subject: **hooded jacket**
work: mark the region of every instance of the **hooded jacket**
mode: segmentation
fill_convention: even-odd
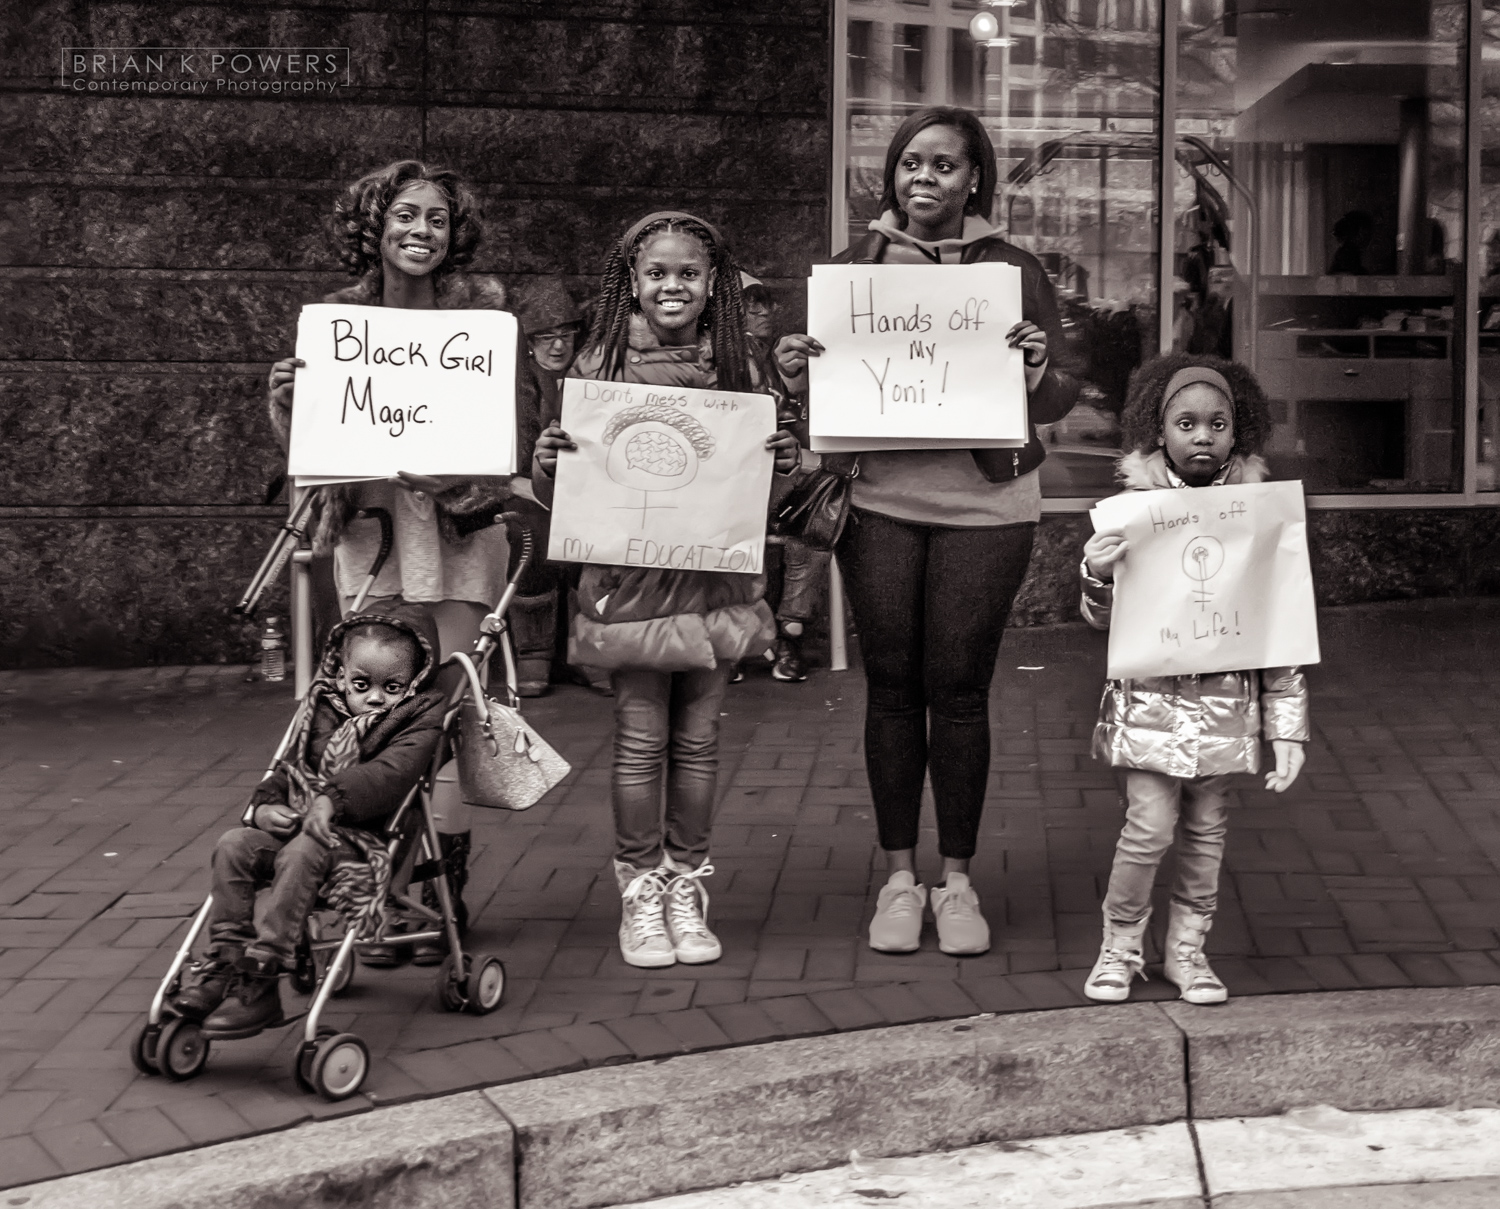
[[[454,544],[474,530],[488,526],[511,493],[509,477],[473,477],[432,496],[441,539]],[[315,552],[325,555],[333,550],[345,528],[362,506],[362,484],[352,483],[320,487],[311,534]],[[523,329],[520,333],[516,363],[517,467],[526,467],[541,429],[539,421],[539,392]],[[444,278],[438,289],[437,309],[509,309],[506,291],[498,282],[457,272]],[[380,305],[377,275],[372,273],[353,285],[324,296],[323,303],[352,305]],[[284,449],[290,445],[290,415],[268,399],[272,425]]]
[[[881,263],[891,242],[906,243],[940,264],[943,253],[959,253],[959,264],[998,262],[1015,265],[1022,271],[1022,317],[1042,328],[1048,337],[1049,361],[1040,383],[1028,396],[1029,440],[1022,449],[976,449],[971,452],[983,476],[991,482],[1007,482],[1038,468],[1046,457],[1046,451],[1035,431],[1035,425],[1055,422],[1065,417],[1077,401],[1081,383],[1065,368],[1067,357],[1065,337],[1053,287],[1039,261],[1032,254],[1004,240],[987,220],[975,215],[966,216],[961,237],[929,243],[910,236],[898,225],[896,214],[889,212],[869,224],[870,233],[833,258],[833,263]]]
[[[387,611],[362,613],[350,617],[333,628],[326,643],[319,674],[332,679],[341,668],[343,636],[354,626],[378,622],[414,637],[423,652],[423,661],[411,693],[392,707],[361,739],[359,762],[328,779],[325,790],[336,808],[335,821],[341,824],[375,832],[393,815],[413,786],[426,773],[441,737],[445,695],[433,687],[440,648],[436,626],[427,610],[402,605]],[[320,702],[309,725],[307,763],[317,765],[327,744],[344,720],[332,707]],[[255,807],[267,803],[288,803],[288,775],[279,769],[255,786],[243,821],[252,827]]]
[[[736,661],[767,647],[775,639],[775,620],[764,599],[765,575],[593,565],[582,568],[578,591],[579,611],[574,619],[569,644],[568,662],[609,670],[634,669],[681,671],[711,668],[720,660]],[[718,385],[711,341],[706,334],[694,346],[662,347],[641,316],[633,316],[620,380],[653,385],[713,389]],[[575,362],[570,377],[598,378],[604,358],[600,349],[588,349]],[[766,370],[751,359],[753,389],[783,399]],[[532,478],[542,502],[550,504],[552,481],[537,464]],[[777,474],[773,494],[789,485],[791,477]]]
[[[1239,772],[1255,773],[1260,770],[1261,739],[1306,741],[1310,738],[1309,699],[1305,677],[1297,666],[1268,669],[1106,681],[1093,737],[1092,754],[1115,767],[1149,770],[1186,779]],[[1120,459],[1117,474],[1126,492],[1188,487],[1168,466],[1163,451],[1131,452]],[[1081,568],[1083,617],[1094,629],[1108,630],[1112,610],[1113,584],[1090,576],[1086,561]],[[1235,455],[1215,483],[1254,483],[1270,478],[1266,464],[1260,457]]]

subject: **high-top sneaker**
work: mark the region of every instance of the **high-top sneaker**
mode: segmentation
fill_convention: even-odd
[[[694,869],[668,859],[666,864],[671,876],[667,884],[665,914],[668,932],[677,961],[686,964],[701,964],[718,960],[722,954],[722,945],[706,924],[709,896],[701,880],[714,872],[713,866],[706,863]]]
[[[869,945],[877,951],[901,953],[916,951],[919,946],[927,893],[910,872],[898,871],[890,875],[887,884],[879,891],[876,910],[869,926]]]
[[[1122,1002],[1129,997],[1131,983],[1138,974],[1144,978],[1143,942],[1150,912],[1146,917],[1134,924],[1120,926],[1105,915],[1101,950],[1084,986],[1085,996],[1098,1002]]]
[[[953,872],[946,875],[945,884],[933,887],[929,895],[941,952],[951,955],[973,955],[985,953],[990,947],[989,927],[980,910],[978,897],[967,874]]]
[[[619,941],[622,957],[627,964],[641,968],[659,968],[673,965],[676,961],[674,946],[668,933],[664,912],[664,898],[670,873],[665,867],[639,872],[631,866],[616,861],[614,867],[622,898],[622,917],[619,932]]]
[[[1182,1000],[1195,1004],[1212,1004],[1224,1002],[1228,997],[1227,988],[1212,970],[1203,951],[1206,938],[1212,924],[1212,915],[1198,912],[1174,901],[1170,905],[1163,971],[1165,977],[1180,989]]]

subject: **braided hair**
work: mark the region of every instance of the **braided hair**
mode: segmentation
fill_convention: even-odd
[[[483,232],[474,198],[456,172],[429,166],[417,160],[401,160],[371,172],[347,187],[335,202],[333,214],[340,259],[351,275],[365,278],[365,285],[378,294],[383,285],[383,261],[381,250],[387,210],[404,188],[416,182],[431,183],[445,196],[449,207],[449,246],[443,259],[431,270],[434,285],[441,288],[444,277],[472,261]]]
[[[641,310],[631,288],[632,273],[640,248],[652,236],[670,231],[692,236],[703,244],[714,272],[712,292],[698,324],[710,333],[719,389],[739,392],[755,390],[751,375],[740,274],[729,253],[704,224],[689,217],[666,217],[646,224],[627,247],[623,236],[607,255],[596,313],[586,348],[602,355],[601,378],[612,378],[622,371],[628,344],[630,318]]]

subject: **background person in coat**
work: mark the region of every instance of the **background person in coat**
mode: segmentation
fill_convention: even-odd
[[[1023,319],[1002,338],[1023,352],[1031,435],[1024,449],[891,451],[860,454],[851,493],[852,512],[836,551],[857,625],[867,685],[865,757],[881,846],[891,872],[869,927],[869,944],[878,951],[907,952],[919,948],[927,892],[915,877],[923,781],[930,773],[944,881],[932,889],[931,903],[941,951],[956,955],[987,951],[991,937],[967,872],[977,841],[990,761],[989,691],[1010,607],[1027,571],[1041,500],[1037,471],[1046,454],[1033,425],[1060,420],[1075,403],[1079,386],[1057,363],[1064,350],[1059,313],[1050,281],[1034,256],[1006,242],[990,224],[997,164],[989,136],[972,112],[936,106],[914,113],[898,127],[886,155],[881,219],[870,222],[870,234],[835,259],[841,263],[912,264],[1010,263],[1021,269]],[[807,357],[822,351],[816,343],[794,335],[778,344],[778,365],[793,388],[800,388]]]
[[[626,963],[647,968],[714,961],[723,950],[706,921],[712,813],[716,801],[719,719],[733,665],[748,654],[763,652],[775,633],[762,575],[585,565],[581,574],[569,661],[609,668],[615,695],[615,728],[611,794],[616,827],[614,870],[623,901],[619,944]],[[649,215],[632,225],[610,253],[603,277],[598,315],[587,346],[574,365],[573,376],[615,381],[781,395],[774,373],[758,363],[747,340],[738,273],[716,228],[692,215],[670,211]],[[558,461],[576,447],[561,426],[553,425],[538,440],[532,483],[547,502]],[[780,478],[797,465],[797,442],[784,429],[766,437]]]
[[[1217,887],[1227,828],[1230,775],[1259,771],[1262,733],[1272,746],[1276,768],[1266,776],[1266,787],[1280,793],[1294,782],[1302,766],[1309,729],[1306,679],[1296,667],[1107,682],[1093,739],[1093,755],[1124,771],[1126,814],[1105,896],[1102,949],[1084,988],[1089,999],[1123,1001],[1144,963],[1143,944],[1157,868],[1181,822],[1163,971],[1190,1003],[1217,1003],[1228,997],[1202,950],[1217,904]],[[1257,482],[1270,477],[1258,450],[1271,425],[1266,399],[1248,369],[1212,358],[1177,354],[1146,363],[1133,377],[1121,421],[1125,439],[1133,449],[1120,460],[1118,474],[1127,492]],[[1082,567],[1082,616],[1098,630],[1110,625],[1114,570],[1129,553],[1121,532],[1103,530],[1088,539]]]
[[[312,534],[315,555],[331,553],[343,612],[349,609],[376,555],[381,535],[378,521],[355,516],[361,508],[379,507],[391,512],[395,545],[365,605],[372,610],[407,603],[421,606],[431,614],[440,635],[441,657],[473,647],[481,619],[499,599],[505,583],[509,549],[504,529],[491,523],[511,494],[510,477],[428,476],[402,472],[394,480],[318,487]],[[473,197],[455,173],[404,159],[357,179],[337,200],[334,211],[341,258],[358,283],[324,297],[323,302],[411,309],[507,309],[503,287],[458,271],[471,261],[483,233]],[[466,882],[472,808],[464,803],[453,762],[440,772],[432,803],[443,839],[445,868],[463,921],[462,891]],[[538,430],[537,389],[529,360],[522,354],[516,366],[517,465],[528,464]],[[270,373],[269,413],[274,430],[284,449],[289,445],[296,370],[302,363],[294,358],[276,362]],[[368,965],[395,965],[405,956],[397,946],[369,946],[360,957]],[[444,950],[437,942],[415,946],[413,957],[420,965],[441,962]]]

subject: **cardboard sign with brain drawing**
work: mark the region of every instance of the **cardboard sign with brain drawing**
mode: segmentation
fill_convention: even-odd
[[[743,573],[763,571],[766,519],[774,457],[764,444],[777,427],[774,403],[770,396],[652,385],[569,379],[564,383],[562,425],[579,448],[559,454],[548,557],[560,561]]]

